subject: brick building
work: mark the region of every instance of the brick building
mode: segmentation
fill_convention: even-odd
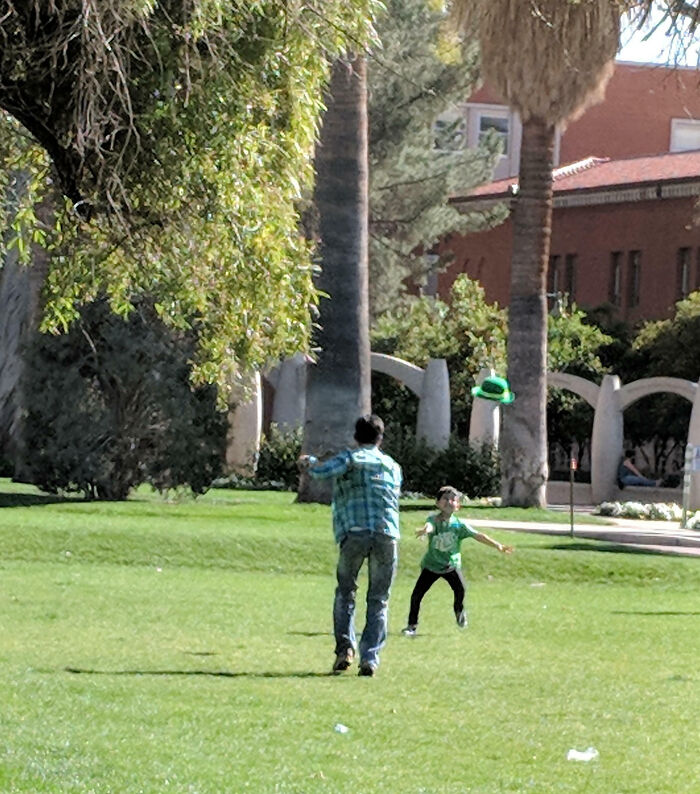
[[[603,101],[557,135],[555,162],[567,164],[555,170],[553,222],[548,292],[567,293],[582,308],[608,303],[617,308],[619,318],[632,322],[669,316],[675,302],[700,286],[700,225],[696,225],[700,192],[700,71],[693,69],[675,69],[658,66],[618,63]],[[444,119],[457,134],[450,144],[472,146],[491,128],[503,139],[503,153],[496,168],[497,180],[464,196],[455,196],[452,202],[466,210],[500,201],[510,201],[517,190],[520,126],[517,116],[486,89],[482,89]],[[493,229],[465,236],[452,235],[437,248],[455,255],[451,267],[436,278],[436,292],[445,296],[457,275],[463,272],[483,283],[488,300],[507,306],[512,235],[511,221]]]

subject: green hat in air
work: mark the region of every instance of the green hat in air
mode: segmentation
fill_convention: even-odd
[[[516,396],[510,390],[509,382],[504,378],[497,376],[491,376],[484,379],[481,384],[472,388],[471,392],[473,396],[496,401],[504,405],[511,404]]]

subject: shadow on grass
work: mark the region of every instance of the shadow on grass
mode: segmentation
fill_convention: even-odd
[[[200,670],[100,670],[83,668],[65,667],[65,672],[76,674],[111,676],[192,676],[234,678],[267,678],[271,679],[296,678],[316,678],[337,677],[331,672],[319,672],[309,671],[287,672],[274,671],[266,672],[256,672],[244,671],[238,672],[223,670],[216,671]]]
[[[611,614],[625,615],[642,616],[699,616],[700,612],[696,611],[651,611],[613,610]]]
[[[55,495],[45,494],[28,494],[0,493],[0,508],[22,507],[35,506],[43,506],[72,501],[76,501],[76,499],[67,498]]]
[[[332,636],[332,631],[288,631],[287,634],[289,635],[309,637],[325,637]]]
[[[619,544],[609,543],[605,545],[599,545],[595,543],[580,543],[556,544],[549,545],[547,548],[554,550],[565,551],[590,551],[611,553],[609,552],[643,555],[665,555],[670,553],[655,549],[634,547],[624,544]],[[669,548],[677,549],[677,546],[669,546]]]

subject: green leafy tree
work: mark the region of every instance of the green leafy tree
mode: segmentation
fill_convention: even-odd
[[[643,377],[663,376],[680,378],[697,382],[700,371],[700,292],[695,292],[676,304],[673,317],[665,320],[645,323],[634,338],[633,354],[628,361],[628,376],[630,380]],[[649,469],[656,472],[666,471],[668,459],[683,449],[687,440],[689,418],[692,406],[687,400],[671,394],[659,394],[647,397],[632,405],[625,413],[625,436],[635,446],[645,446],[652,451],[653,458],[647,461]]]
[[[503,219],[505,209],[482,212],[462,213],[448,203],[449,196],[490,180],[497,146],[495,139],[489,139],[479,148],[465,148],[463,139],[436,146],[434,124],[438,116],[467,99],[474,89],[477,76],[476,47],[462,45],[446,29],[446,13],[442,2],[434,0],[387,0],[385,12],[378,16],[376,27],[382,45],[369,62],[369,120],[370,204],[369,227],[370,306],[372,317],[391,309],[405,288],[405,278],[414,283],[424,282],[427,269],[445,266],[445,261],[427,265],[423,253],[448,233],[464,233],[485,228]]]
[[[197,329],[195,377],[224,384],[243,367],[258,365],[306,346],[310,331],[309,305],[314,303],[309,245],[298,231],[297,199],[311,182],[313,148],[329,61],[349,44],[367,40],[376,0],[314,0],[300,4],[279,0],[193,0],[51,2],[5,0],[0,7],[0,107],[7,113],[0,120],[0,184],[14,209],[8,225],[14,229],[11,242],[28,261],[32,239],[48,247],[52,254],[47,284],[45,329],[64,330],[77,315],[77,307],[105,293],[116,311],[128,314],[134,294],[154,295],[159,316],[172,327]],[[54,208],[51,222],[39,224],[33,210],[47,194]]]
[[[454,283],[449,303],[429,298],[406,299],[396,310],[387,313],[379,319],[372,334],[373,350],[397,356],[423,367],[429,358],[446,358],[450,375],[453,431],[461,438],[467,438],[472,401],[471,389],[481,369],[490,367],[501,373],[505,365],[507,314],[496,305],[486,303],[483,288],[462,274]],[[612,342],[611,338],[588,320],[584,312],[572,305],[559,314],[548,316],[548,370],[564,372],[597,381],[608,369],[601,360],[599,352]],[[551,388],[548,393],[547,417],[551,453],[559,448],[568,452],[574,440],[584,449],[590,437],[592,413],[586,403],[568,391]],[[416,425],[417,399],[406,388],[385,375],[375,374],[373,378],[373,406],[393,423],[400,425],[402,437]]]
[[[588,316],[573,303],[570,307],[565,304],[562,312],[548,315],[548,326],[547,365],[548,371],[564,372],[597,382],[610,368],[603,363],[600,353],[614,342],[603,330],[589,320]],[[570,457],[573,444],[577,445],[580,456],[584,453],[590,442],[593,417],[593,409],[588,403],[568,390],[549,388],[547,403],[547,432],[549,452],[550,471],[553,470],[557,450]]]
[[[489,366],[501,372],[505,364],[505,341],[506,313],[495,304],[487,304],[483,287],[463,274],[454,282],[448,302],[426,297],[404,299],[399,306],[381,317],[372,332],[372,350],[402,358],[418,366],[425,366],[429,358],[445,358],[450,376],[452,422],[454,430],[461,436],[467,436],[472,397],[471,389],[480,370]],[[408,425],[415,424],[416,402],[405,387],[396,384],[385,376],[374,375],[373,406],[388,419]]]
[[[28,354],[25,390],[27,396],[23,471],[29,480],[48,492],[79,492],[90,498],[123,499],[137,484],[148,483],[161,490],[188,486],[194,493],[202,493],[221,475],[226,441],[226,415],[216,410],[216,389],[210,385],[191,389],[189,360],[194,348],[193,335],[169,329],[159,320],[151,302],[140,301],[126,322],[111,312],[103,299],[83,308],[78,320],[67,334],[54,336],[36,333]]]

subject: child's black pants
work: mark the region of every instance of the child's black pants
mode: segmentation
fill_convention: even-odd
[[[424,596],[438,579],[444,578],[450,586],[454,595],[454,610],[457,615],[463,610],[466,585],[461,569],[453,569],[446,572],[439,573],[423,568],[414,587],[411,597],[408,625],[417,625],[421,602]]]

